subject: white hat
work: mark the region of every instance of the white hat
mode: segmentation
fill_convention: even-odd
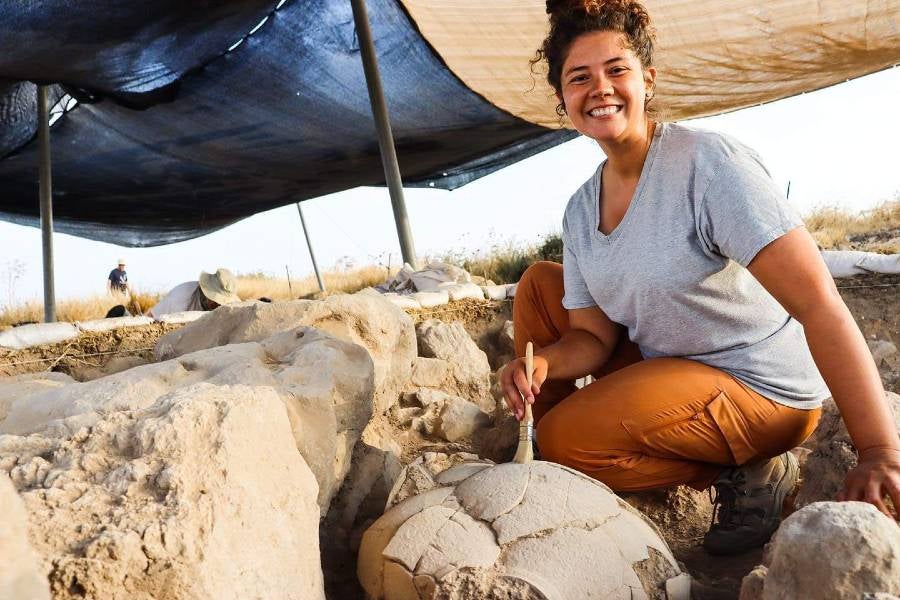
[[[120,265],[125,265],[126,263],[125,259],[121,257],[117,259],[119,260],[118,261],[117,264]]]
[[[207,298],[220,305],[235,303],[241,301],[236,292],[237,282],[233,274],[228,269],[220,268],[213,275],[202,271],[199,277],[199,286],[202,292]]]

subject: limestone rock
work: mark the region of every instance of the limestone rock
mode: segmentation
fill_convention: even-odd
[[[368,351],[374,364],[375,374],[375,411],[380,414],[395,404],[410,378],[411,364],[416,355],[415,333],[411,318],[401,309],[393,305],[377,293],[365,292],[351,295],[334,295],[322,300],[303,300],[269,303],[256,302],[219,307],[196,322],[168,334],[158,340],[153,352],[159,361],[199,350],[223,345],[263,340],[277,332],[288,330],[301,325],[313,327],[327,332],[341,339],[360,345]]]
[[[403,467],[400,462],[401,447],[393,437],[390,427],[376,419],[371,422],[354,448],[350,469],[340,490],[332,502],[326,517],[325,526],[329,534],[329,551],[333,557],[340,553],[347,554],[348,547],[355,552],[359,547],[359,539],[362,535],[362,531],[384,512],[384,506],[393,485]],[[323,552],[327,549],[323,542]]]
[[[352,449],[373,413],[373,368],[371,359],[364,349],[312,328],[300,328],[276,334],[262,341],[216,347],[181,356],[172,360],[141,366],[86,383],[75,383],[29,395],[19,395],[9,405],[8,414],[0,423],[0,433],[23,435],[42,432],[57,435],[73,435],[81,429],[92,427],[101,416],[110,412],[146,408],[167,393],[202,382],[220,386],[239,384],[275,389],[286,406],[296,444],[318,480],[320,505],[324,511],[349,469]]]
[[[437,389],[419,388],[414,392],[405,396],[404,405],[413,403],[417,405],[406,408],[396,406],[390,411],[396,421],[403,426],[409,422],[411,428],[425,435],[436,436],[453,443],[471,437],[491,424],[491,417],[476,405],[462,398],[448,394]]]
[[[337,499],[341,525],[348,533],[360,519],[375,518],[383,513],[384,507],[393,484],[402,472],[403,466],[400,461],[402,449],[397,441],[393,437],[393,430],[374,420],[364,431],[362,436],[354,451],[351,469]]]
[[[874,597],[878,594],[896,594],[900,589],[900,527],[870,504],[858,502],[816,502],[786,518],[768,546],[764,560],[766,569],[758,569],[744,579],[740,600],[771,600],[787,598],[814,598],[824,600]]]
[[[763,591],[765,580],[767,573],[767,568],[762,565],[758,565],[748,574],[742,580],[739,600],[761,600],[763,596]]]
[[[390,413],[401,426],[406,426],[424,436],[435,436],[440,418],[440,411],[444,404],[451,396],[437,389],[419,388],[414,392],[406,394],[401,405],[392,407]]]
[[[402,467],[400,460],[402,449],[393,437],[391,428],[375,418],[364,431],[353,452],[351,467],[339,492],[333,500],[322,524],[323,531],[327,532],[322,538],[322,558],[327,580],[340,581],[345,578],[346,566],[359,548],[359,542],[365,529],[382,514],[392,485],[400,474]],[[342,596],[349,596],[353,591],[348,590]]]
[[[491,422],[491,417],[475,405],[461,398],[451,397],[442,405],[440,412],[440,419],[437,430],[438,435],[451,442],[455,442],[472,436],[477,430],[488,427]]]
[[[475,343],[460,322],[444,323],[436,319],[429,319],[419,324],[416,331],[420,356],[445,360],[450,364],[451,378],[441,386],[444,391],[462,397],[475,403],[486,412],[493,412],[494,403],[490,390],[490,368],[486,354]]]
[[[514,327],[512,321],[507,320],[498,333],[498,347],[504,354],[515,355],[514,342]]]
[[[40,567],[38,558],[27,538],[27,515],[22,502],[6,474],[0,473],[0,544],[0,596],[0,600],[51,600],[48,582]]]
[[[107,412],[90,426],[65,436],[51,430],[26,437],[8,435],[0,437],[0,466],[9,471],[26,504],[32,526],[31,539],[48,568],[54,600],[181,598],[185,599],[234,598],[320,599],[325,597],[319,561],[317,487],[315,478],[296,448],[284,402],[272,388],[202,383],[177,389],[144,408]]]
[[[883,365],[897,356],[898,352],[896,345],[886,340],[869,340],[867,343],[872,354],[873,359],[878,367],[882,367]]]
[[[832,399],[827,399],[823,404],[820,422],[812,436],[803,445],[811,451],[807,457],[802,472],[802,484],[794,504],[799,508],[815,502],[834,500],[841,489],[847,472],[858,464],[856,452],[836,405]],[[886,400],[894,416],[895,425],[900,427],[900,395],[892,392],[886,392]]]
[[[69,375],[55,372],[41,372],[39,373],[30,373],[0,378],[0,423],[6,418],[13,403],[16,399],[61,387],[76,382]]]
[[[411,398],[420,406],[426,409],[436,409],[438,412],[453,396],[443,391],[435,389],[421,388],[414,392]]]
[[[399,405],[395,405],[389,413],[395,420],[400,427],[409,427],[414,418],[422,417],[423,413],[423,409],[417,406],[409,407],[403,407]]]
[[[448,485],[432,488],[395,505],[366,531],[361,544],[358,565],[358,578],[369,597],[390,600],[404,598],[441,599],[576,598],[666,598],[666,581],[681,574],[679,566],[652,523],[614,495],[606,486],[577,472],[555,464],[538,461],[525,465],[512,463],[467,469],[462,464],[444,478]],[[669,584],[678,598],[683,598],[684,578]]]
[[[89,381],[117,373],[142,365],[147,364],[152,361],[141,356],[131,355],[113,357],[107,362],[99,366],[87,365],[82,365],[69,368],[69,372],[74,379],[78,381]]]
[[[421,387],[432,388],[437,388],[443,385],[451,373],[451,366],[449,361],[443,359],[437,358],[415,357],[412,363],[411,380],[413,385]]]

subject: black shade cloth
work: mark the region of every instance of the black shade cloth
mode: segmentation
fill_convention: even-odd
[[[37,129],[37,104],[38,86],[31,82],[25,81],[13,81],[0,79],[0,159],[13,150],[22,146],[34,137]],[[56,85],[50,85],[48,89],[48,101],[49,107],[53,107],[65,94],[61,87]]]
[[[274,0],[149,0],[13,0],[0,3],[0,78],[58,83],[116,97],[123,102],[143,106],[160,100],[159,90],[169,87],[188,71],[220,55],[276,7]]]
[[[384,176],[349,1],[299,0],[286,3],[236,49],[211,60],[214,42],[224,51],[259,21],[255,2],[224,3],[234,10],[208,22],[197,21],[192,10],[152,22],[149,34],[138,27],[106,40],[105,31],[73,33],[73,47],[67,48],[65,14],[50,22],[40,4],[27,3],[31,11],[16,15],[21,44],[55,35],[57,54],[72,54],[72,70],[59,65],[45,72],[46,58],[3,42],[0,51],[13,54],[0,60],[0,77],[38,80],[40,75],[108,98],[97,103],[79,105],[52,128],[55,227],[59,231],[129,246],[159,245],[197,237],[258,212],[297,201],[363,185],[382,184]],[[369,14],[402,173],[406,184],[451,189],[575,136],[572,131],[541,128],[501,111],[464,86],[436,56],[394,0],[369,0]],[[0,218],[18,223],[37,224],[37,141],[21,144],[22,134],[0,133],[0,142],[17,148],[0,161]],[[128,40],[165,40],[145,52],[135,51]],[[21,84],[0,85],[0,101],[21,92]],[[98,3],[86,3],[85,14],[102,10]],[[235,33],[240,16],[246,17],[241,34]],[[0,9],[4,31],[9,6]],[[140,112],[127,107],[150,106]],[[0,127],[5,112],[0,104]]]

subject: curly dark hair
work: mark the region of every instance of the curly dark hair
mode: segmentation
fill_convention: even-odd
[[[558,95],[562,94],[561,77],[562,67],[572,43],[583,34],[602,31],[613,31],[622,33],[626,39],[627,47],[633,51],[645,69],[652,66],[655,35],[649,14],[643,5],[633,0],[546,0],[546,10],[550,17],[550,31],[531,61],[532,67],[545,60],[548,67],[547,80]],[[557,112],[562,118],[565,110],[563,104],[558,104]]]

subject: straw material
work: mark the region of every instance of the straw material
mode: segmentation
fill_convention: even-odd
[[[665,120],[678,120],[718,114],[811,91],[887,68],[900,62],[900,0],[774,0],[763,2],[736,2],[732,0],[644,0],[658,31],[656,65],[658,70],[656,104]],[[528,64],[548,29],[544,0],[400,0],[424,36],[453,72],[467,85],[500,108],[533,123],[549,127],[560,126],[555,112],[556,100],[542,73],[532,75]]]

